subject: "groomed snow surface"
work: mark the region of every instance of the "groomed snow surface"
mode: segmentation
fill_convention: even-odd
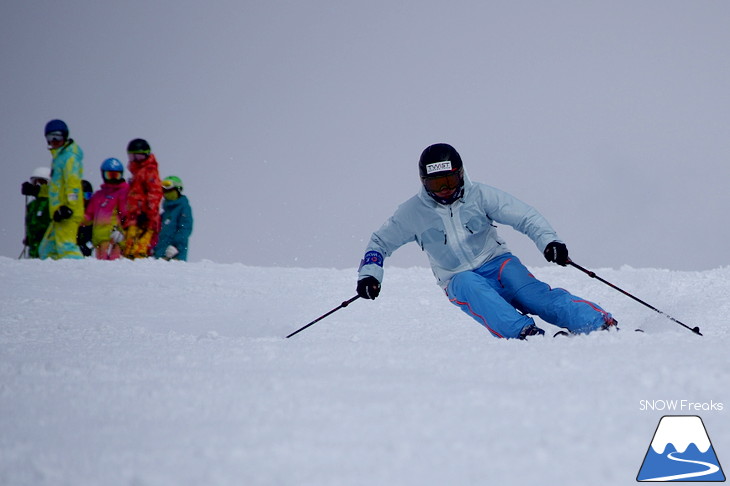
[[[702,272],[678,272],[656,269],[596,269],[598,274],[687,324],[701,327],[702,338],[573,268],[549,267],[531,269],[538,278],[601,304],[619,320],[621,331],[569,338],[537,338],[524,342],[495,339],[445,298],[427,268],[387,268],[382,294],[375,302],[359,300],[288,340],[283,337],[355,295],[355,270],[262,268],[231,264],[148,261],[20,261],[0,257],[0,485],[334,485],[633,485],[661,415],[701,415],[721,464],[730,464],[729,369],[730,266]],[[640,410],[641,399],[723,403],[725,410]],[[550,336],[558,329],[543,323]]]

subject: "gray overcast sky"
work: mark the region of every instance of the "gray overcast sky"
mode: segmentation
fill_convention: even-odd
[[[98,189],[100,163],[109,156],[126,160],[125,147],[131,138],[146,137],[158,157],[162,177],[175,173],[183,179],[196,217],[189,258],[260,265],[356,268],[370,234],[418,187],[416,163],[422,149],[433,142],[450,142],[461,152],[471,178],[509,191],[542,211],[567,243],[576,262],[593,267],[635,266],[697,271],[727,265],[730,152],[730,4],[724,0],[424,2],[420,1],[78,1],[62,3],[34,0],[7,4],[0,19],[0,144],[2,151],[0,255],[16,258],[22,249],[23,201],[19,186],[36,167],[51,162],[41,133],[46,120],[64,118],[85,154],[85,175]],[[510,247],[529,265],[547,265],[528,238],[503,228]],[[390,262],[397,266],[428,265],[425,256],[413,245],[396,253]]]

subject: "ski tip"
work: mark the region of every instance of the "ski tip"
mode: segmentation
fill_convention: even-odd
[[[703,336],[700,331],[699,327],[694,327],[692,330],[694,333],[700,336]]]

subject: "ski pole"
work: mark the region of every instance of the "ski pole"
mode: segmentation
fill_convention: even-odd
[[[673,317],[640,299],[626,291],[596,275],[595,272],[588,270],[572,261],[568,260],[568,264],[576,268],[585,273],[592,278],[594,278],[611,287],[638,302],[660,314],[666,317],[672,321],[686,328],[696,334],[702,336],[699,327],[692,328]]]
[[[28,239],[24,239],[24,245],[23,249],[21,253],[18,258],[19,259],[25,258],[26,256],[26,252],[28,247],[26,243],[25,242]],[[28,202],[28,195],[25,195],[25,206],[27,212]],[[27,238],[27,226],[25,226],[24,229]]]
[[[316,323],[342,308],[347,307],[351,303],[358,299],[360,295],[356,295],[350,299],[341,303],[339,306],[333,309],[304,326],[292,333],[285,337],[289,338],[300,332]]]

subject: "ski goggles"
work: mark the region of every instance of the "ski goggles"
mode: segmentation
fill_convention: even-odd
[[[163,190],[171,190],[176,188],[174,182],[170,180],[162,180],[161,183]]]
[[[432,193],[437,193],[448,190],[454,190],[459,188],[463,183],[463,179],[462,170],[460,169],[452,172],[425,177],[422,177],[422,182],[427,192]]]
[[[113,180],[111,181],[121,180],[123,177],[123,173],[119,171],[103,171],[102,174],[104,180]]]
[[[51,132],[47,134],[46,133],[45,137],[48,143],[50,144],[54,142],[60,142],[65,141],[65,137],[62,132]]]
[[[128,159],[130,162],[133,161],[143,161],[147,159],[149,155],[149,153],[134,152],[130,152],[129,154],[128,152]]]

